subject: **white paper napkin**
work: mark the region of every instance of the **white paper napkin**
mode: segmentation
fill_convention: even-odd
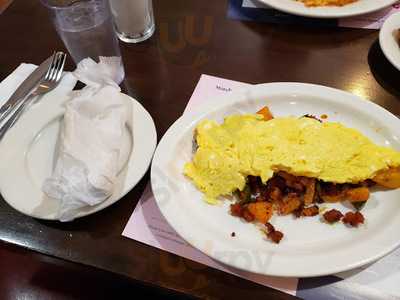
[[[60,148],[57,155],[56,165],[52,177],[46,180],[42,189],[48,196],[56,201],[60,201],[60,208],[58,218],[62,221],[74,220],[81,207],[97,205],[112,195],[117,178],[119,157],[123,139],[124,130],[132,115],[131,102],[121,95],[117,82],[120,71],[120,60],[116,58],[100,58],[100,64],[90,59],[86,59],[80,62],[74,74],[80,81],[86,84],[85,88],[72,94],[71,100],[67,103],[60,138]]]
[[[0,83],[0,105],[4,104],[8,99],[15,91],[18,87],[37,67],[37,66],[33,64],[21,63],[15,70]],[[65,72],[61,81],[59,85],[52,91],[47,94],[48,95],[51,93],[69,93],[74,87],[77,81],[77,80],[70,72]]]

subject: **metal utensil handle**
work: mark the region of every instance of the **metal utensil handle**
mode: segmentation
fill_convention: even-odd
[[[0,109],[0,123],[4,120],[9,113],[11,108],[13,107],[10,105],[3,105]]]
[[[23,97],[22,97],[16,101],[13,105],[3,105],[0,109],[0,124],[4,122],[5,119],[12,113],[14,108],[17,107],[29,97],[30,97],[31,93],[30,93]]]
[[[0,140],[4,137],[5,133],[11,128],[20,117],[26,106],[28,106],[34,97],[29,97],[31,98],[27,99],[19,104],[19,106],[13,111],[11,115],[7,121],[0,129]]]
[[[0,124],[2,124],[7,118],[13,112],[15,108],[20,106],[21,104],[22,103],[30,97],[31,97],[33,92],[36,88],[35,88],[23,97],[20,98],[11,105],[3,105],[0,109]]]

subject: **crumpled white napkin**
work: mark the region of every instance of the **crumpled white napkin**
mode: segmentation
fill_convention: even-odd
[[[131,103],[124,98],[117,83],[120,70],[120,60],[116,58],[100,58],[100,62],[96,63],[89,58],[80,62],[73,74],[80,81],[87,85],[81,91],[73,92],[72,98],[67,104],[60,136],[60,145],[55,168],[51,177],[44,182],[42,189],[49,197],[60,201],[59,220],[64,221],[69,221],[74,219],[79,208],[96,205],[107,199],[113,193],[118,171],[118,163],[125,127],[131,119]]]

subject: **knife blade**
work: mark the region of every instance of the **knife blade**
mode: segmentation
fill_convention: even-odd
[[[45,75],[51,63],[53,55],[52,55],[39,65],[21,84],[17,89],[10,97],[0,108],[0,124],[6,117],[8,112],[16,105],[24,100],[34,89]]]

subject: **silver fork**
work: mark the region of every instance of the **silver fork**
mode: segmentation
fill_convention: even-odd
[[[36,88],[32,93],[29,99],[20,104],[11,114],[11,115],[7,121],[0,129],[0,139],[2,139],[6,132],[12,127],[22,114],[25,109],[31,105],[33,100],[35,96],[42,95],[52,90],[57,86],[60,81],[64,66],[66,57],[66,54],[62,52],[57,52],[52,56],[52,61],[44,77],[40,82]]]

